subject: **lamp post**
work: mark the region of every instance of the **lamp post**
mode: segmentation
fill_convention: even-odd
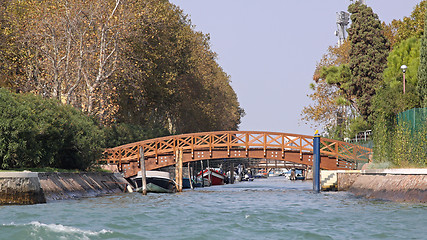
[[[403,92],[405,95],[405,75],[407,67],[406,65],[402,65],[401,67],[403,74]]]

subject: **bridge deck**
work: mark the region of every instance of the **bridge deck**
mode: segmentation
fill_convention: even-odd
[[[183,149],[183,161],[187,162],[211,159],[258,158],[276,160],[290,162],[307,165],[312,165],[313,157],[313,136],[282,133],[264,132],[223,131],[221,132],[210,132],[178,135],[147,140],[108,149],[104,152],[104,158],[99,161],[100,163],[113,164],[118,164],[120,169],[128,176],[135,174],[139,167],[140,151],[140,147],[144,150],[145,163],[147,170],[155,169],[176,164],[175,163],[177,149]],[[326,169],[352,169],[356,168],[358,162],[368,162],[368,157],[371,153],[371,149],[348,143],[324,138],[321,138],[321,168]]]

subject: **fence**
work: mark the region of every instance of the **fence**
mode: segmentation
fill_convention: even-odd
[[[426,124],[427,114],[427,108],[415,108],[399,113],[397,117],[397,120],[399,124],[405,123],[411,130],[412,135],[413,134],[420,131],[424,126]]]

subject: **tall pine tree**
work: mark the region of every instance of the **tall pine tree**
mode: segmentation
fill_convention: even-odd
[[[352,23],[349,29],[349,39],[351,47],[350,52],[350,61],[349,65],[352,77],[349,90],[351,95],[355,96],[358,110],[361,116],[366,120],[371,114],[371,99],[375,94],[376,88],[378,88],[382,80],[382,74],[387,62],[387,58],[390,48],[388,40],[384,35],[381,23],[378,18],[377,14],[374,13],[371,8],[359,2],[350,5],[348,9],[351,14],[351,19]]]
[[[427,35],[426,37],[427,29],[427,13],[425,16],[424,33],[421,39],[420,56],[420,62],[418,70],[418,79],[417,88],[420,98],[422,107],[427,108]]]

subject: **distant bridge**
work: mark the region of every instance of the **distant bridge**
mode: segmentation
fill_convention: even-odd
[[[140,147],[144,152],[146,170],[152,170],[173,165],[175,165],[176,153],[178,149],[183,149],[183,162],[189,162],[212,159],[225,159],[248,158],[275,160],[311,166],[313,163],[313,136],[274,132],[244,131],[221,131],[219,132],[207,132],[177,135],[146,140],[116,147],[105,150],[103,159],[97,161],[101,164],[113,164],[118,165],[120,171],[124,173],[125,177],[135,176],[139,169]],[[358,163],[368,162],[368,158],[371,153],[371,149],[364,147],[336,140],[321,138],[321,168],[331,170],[346,169],[348,170],[356,168]]]
[[[145,164],[147,170],[151,170],[174,165],[176,158],[176,153],[178,149],[183,149],[183,163],[211,159],[225,159],[248,158],[265,159],[282,161],[286,162],[311,166],[313,163],[313,136],[286,133],[272,132],[240,131],[222,131],[220,132],[206,132],[177,135],[146,140],[111,148],[105,150],[103,159],[97,161],[101,164],[110,164],[118,165],[120,171],[124,173],[126,177],[135,176],[139,170],[140,148],[144,150]],[[321,158],[320,168],[329,170],[348,169],[355,169],[360,162],[367,162],[372,150],[368,148],[340,141],[324,138],[320,138],[321,148],[320,150]]]

